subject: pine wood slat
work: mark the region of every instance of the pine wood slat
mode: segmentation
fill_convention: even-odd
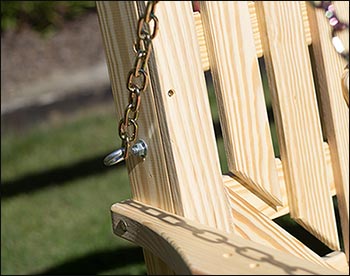
[[[225,146],[228,168],[244,185],[273,207],[282,205],[280,188],[275,165],[275,159],[264,97],[264,93],[255,48],[248,7],[246,1],[203,1],[201,5],[201,11],[204,28],[206,33],[207,47],[218,105],[221,124]]]
[[[257,57],[262,57],[263,55],[263,50],[261,42],[259,27],[255,8],[255,4],[254,1],[247,1],[248,3],[249,12],[250,16],[251,25],[253,33],[254,40],[256,51],[256,53]]]
[[[295,220],[332,249],[338,250],[339,246],[337,230],[330,189],[327,184],[326,165],[323,147],[322,131],[320,123],[308,49],[305,37],[300,5],[298,2],[277,1],[279,2],[266,1],[257,3],[257,10],[264,52],[272,97],[273,108],[275,114],[283,168],[285,177],[290,213]]]
[[[178,190],[174,202],[182,208],[182,215],[187,218],[195,220],[207,225],[229,232],[233,231],[233,223],[228,201],[223,186],[220,167],[205,80],[202,68],[191,3],[186,1],[163,1],[157,6],[156,13],[161,25],[159,33],[153,43],[153,51],[155,60],[151,59],[151,73],[152,83],[155,93],[156,106],[161,126],[162,142],[166,151],[166,156],[170,179],[170,185]],[[170,89],[174,92],[169,94]]]
[[[208,54],[206,44],[203,27],[201,18],[201,14],[198,12],[194,12],[193,14],[196,28],[196,32],[198,40],[199,46],[200,54],[202,65],[203,71],[205,71],[209,70],[209,65]]]
[[[349,267],[345,253],[340,251],[334,251],[330,253],[323,257],[322,257],[324,260],[325,261],[334,268],[341,272],[346,274],[349,275]]]
[[[304,27],[304,31],[306,42],[309,46],[312,42],[312,38],[310,29],[310,25],[308,16],[307,11],[307,5],[310,5],[305,2],[307,1],[300,1],[300,5],[303,21]]]
[[[245,199],[241,197],[229,188],[227,191],[229,196],[235,222],[235,233],[247,240],[251,240],[266,246],[288,253],[292,254],[300,258],[305,259],[326,267],[331,267],[322,258],[297,239],[258,210],[249,202]]]
[[[242,238],[235,234],[228,234],[223,231],[196,222],[135,201],[128,200],[112,206],[113,229],[116,234],[139,245],[147,248],[160,257],[179,275],[266,275],[317,274],[326,275],[342,274],[337,271],[283,252]]]
[[[259,27],[256,14],[255,3],[254,1],[247,1],[249,10],[251,25],[252,28],[257,57],[263,57],[263,50],[261,42]],[[205,39],[202,25],[201,14],[198,12],[194,12],[194,16],[195,20],[197,34],[200,47],[200,50],[203,67],[203,70],[206,71],[210,69],[210,65],[208,59],[208,55],[205,43]],[[307,12],[306,11],[306,5],[305,1],[300,1],[300,4],[303,18],[305,37],[307,44],[310,45],[312,41],[311,36],[310,29]]]
[[[161,142],[162,138],[160,133],[158,117],[155,106],[153,92],[150,86],[147,92],[142,95],[142,107],[140,111],[139,126],[139,137],[145,140],[149,148],[153,148],[148,153],[146,161],[144,162],[131,156],[126,163],[128,170],[130,180],[130,184],[133,198],[161,208],[170,212],[180,212],[181,208],[173,203],[173,192],[169,184],[169,179],[164,150]],[[128,92],[126,88],[126,82],[128,74],[133,65],[135,54],[132,47],[136,37],[136,30],[138,14],[135,2],[129,1],[97,1],[96,3],[101,31],[104,44],[108,69],[116,110],[116,132],[120,119],[123,115],[125,107],[128,102]],[[152,255],[145,252],[145,259],[149,272],[160,273],[170,270],[162,262]],[[116,149],[121,145],[115,144]]]
[[[315,61],[315,70],[317,77],[317,85],[323,112],[325,135],[329,145],[335,180],[335,186],[337,195],[341,226],[347,259],[349,262],[349,109],[342,95],[341,79],[346,62],[336,52],[331,42],[330,37],[331,29],[323,11],[319,10],[315,11],[312,7],[308,6],[309,17],[313,43],[312,48]],[[334,3],[337,15],[345,22],[349,22],[349,1],[334,1]],[[348,49],[349,45],[349,33],[347,29],[340,34],[345,47]]]
[[[267,204],[262,200],[247,189],[239,182],[233,178],[229,175],[223,175],[224,184],[227,189],[231,190],[243,198],[258,210],[271,219],[274,219],[283,215],[289,213],[289,209],[287,195],[285,187],[285,181],[282,164],[280,159],[276,157],[276,167],[280,184],[282,196],[283,206],[278,206],[277,209],[273,208]],[[332,196],[336,195],[335,184],[332,167],[331,159],[328,144],[324,142],[324,150],[326,159],[327,173],[327,182],[331,190],[331,194]]]

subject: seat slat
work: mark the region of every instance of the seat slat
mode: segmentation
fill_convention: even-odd
[[[280,2],[264,1],[257,4],[258,17],[263,40],[263,45],[272,96],[273,109],[275,114],[282,161],[285,177],[289,205],[291,216],[295,220],[332,249],[339,250],[339,245],[335,217],[330,189],[327,184],[326,165],[323,147],[322,129],[320,123],[308,49],[305,37],[300,5],[300,2]]]
[[[229,171],[233,173],[250,189],[265,201],[273,207],[282,205],[280,188],[275,165],[275,160],[267,113],[265,105],[264,94],[255,47],[247,1],[205,1],[201,6],[201,11],[204,29],[206,34],[207,46],[213,80],[219,108],[219,112],[226,152]]]
[[[319,256],[309,248],[273,221],[259,211],[249,202],[241,197],[232,190],[228,189],[227,191],[229,196],[235,220],[235,234],[239,235],[244,238],[287,253],[290,253],[296,256],[313,262],[326,267],[330,266]]]

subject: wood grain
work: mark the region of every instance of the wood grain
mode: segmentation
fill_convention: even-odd
[[[348,275],[349,275],[349,267],[345,253],[340,251],[334,251],[321,258],[323,258],[329,265],[330,265],[335,269],[339,271]]]
[[[197,38],[198,40],[200,55],[202,66],[203,71],[205,71],[209,70],[209,62],[207,49],[206,44],[203,27],[202,23],[201,14],[198,12],[194,12],[193,14],[195,23],[196,31]]]
[[[314,263],[251,241],[246,240],[234,234],[229,234],[185,218],[167,213],[160,209],[134,201],[126,201],[112,206],[113,228],[116,234],[146,248],[163,259],[177,274],[222,275],[228,274],[233,275],[259,275],[266,274],[270,275],[311,274],[341,274],[337,271]],[[121,231],[119,226],[123,222],[125,226],[125,231]]]
[[[305,2],[307,1],[299,1],[300,3],[301,12],[303,20],[304,28],[304,33],[306,42],[309,46],[312,42],[312,38],[310,29],[310,25],[307,10],[307,5],[309,5],[310,4]]]
[[[126,161],[130,178],[130,182],[133,198],[155,206],[161,207],[166,210],[171,212],[175,212],[175,207],[171,196],[172,192],[169,185],[169,180],[166,161],[161,141],[162,139],[159,128],[159,123],[154,101],[153,91],[150,89],[142,95],[142,105],[139,118],[139,137],[145,140],[149,148],[153,149],[148,152],[147,160],[143,161],[132,156]],[[111,82],[115,105],[116,105],[116,131],[121,117],[128,102],[128,92],[126,88],[126,82],[128,73],[132,68],[135,55],[132,48],[135,38],[136,30],[136,24],[138,15],[135,3],[127,2],[120,2],[98,1],[97,5],[102,35],[104,43],[109,75]],[[153,184],[156,180],[157,185]],[[149,130],[152,125],[152,131]],[[117,143],[116,147],[120,147]]]
[[[289,213],[289,208],[286,190],[285,187],[285,179],[282,164],[280,159],[276,157],[276,167],[278,175],[278,179],[280,184],[283,204],[283,206],[279,206],[276,208],[272,208],[262,200],[247,189],[238,181],[229,175],[223,175],[224,184],[227,190],[231,190],[242,198],[243,198],[258,210],[271,219],[274,219],[281,216]],[[324,142],[324,151],[326,159],[327,173],[327,183],[330,188],[332,196],[336,195],[335,183],[333,173],[331,160],[329,148],[328,144]]]
[[[325,134],[327,140],[329,144],[335,181],[341,225],[343,239],[348,262],[349,262],[349,109],[343,97],[342,93],[341,76],[343,75],[346,62],[338,55],[334,49],[330,39],[330,27],[323,11],[319,10],[315,11],[313,8],[309,7],[310,26],[313,40],[312,48],[312,52],[315,62],[315,68],[316,82],[321,103]],[[334,1],[335,7],[338,17],[347,22],[349,18],[349,1]],[[346,48],[349,44],[349,32],[344,31],[347,36],[341,37]]]
[[[218,1],[203,1],[201,5],[201,13],[207,40],[207,46],[217,101],[219,108],[220,119],[229,171],[233,173],[245,186],[273,207],[282,205],[280,188],[277,176],[274,153],[265,103],[264,94],[255,48],[248,7],[246,2]]]
[[[253,33],[254,41],[256,52],[257,57],[262,57],[263,55],[263,50],[260,35],[259,25],[258,22],[255,7],[255,2],[253,1],[246,1],[248,2],[248,6],[251,24],[252,31]]]
[[[255,6],[255,1],[247,1],[248,5],[250,18],[252,31],[253,31],[254,42],[256,51],[256,57],[263,57],[263,50],[260,35],[259,25],[257,19],[256,11]],[[200,47],[200,51],[202,62],[204,72],[210,69],[210,67],[204,34],[202,25],[201,14],[198,12],[194,12],[194,16],[197,34]],[[306,44],[310,45],[312,41],[310,30],[309,22],[307,13],[305,1],[300,1],[300,5],[303,19]]]
[[[164,1],[157,6],[157,17],[162,24],[158,35],[153,44],[155,60],[151,59],[151,77],[155,95],[156,106],[161,126],[162,140],[165,149],[171,187],[175,187],[178,193],[172,197],[176,205],[182,208],[181,216],[195,220],[207,225],[229,232],[233,231],[233,224],[229,206],[222,182],[220,167],[205,80],[202,68],[191,3],[186,1]],[[174,94],[168,94],[168,90],[173,90]]]
[[[142,106],[140,111],[139,128],[139,137],[145,140],[149,148],[151,148],[145,161],[143,161],[132,156],[126,162],[129,176],[131,189],[133,198],[161,208],[170,212],[180,212],[181,207],[174,204],[172,197],[174,193],[170,186],[170,184],[163,146],[161,142],[162,138],[160,133],[158,117],[155,106],[152,87],[142,95]],[[128,100],[128,92],[126,89],[126,82],[128,74],[133,65],[135,54],[132,46],[136,38],[136,28],[139,15],[135,3],[130,1],[97,1],[96,3],[101,31],[105,49],[107,65],[112,88],[116,112],[116,134],[119,121],[122,116]],[[160,260],[150,254],[145,253],[146,266],[150,269],[149,273],[161,273],[168,270]],[[114,145],[118,147],[121,145]]]
[[[272,97],[273,108],[275,116],[282,162],[285,178],[290,212],[292,218],[332,249],[339,250],[338,236],[330,189],[327,184],[326,165],[323,147],[322,131],[320,123],[308,49],[305,37],[300,5],[300,2],[267,2],[258,2],[258,15],[260,30],[264,33],[262,41]]]
[[[282,251],[327,267],[329,267],[322,258],[297,239],[290,234],[285,230],[263,214],[258,210],[249,202],[238,195],[233,190],[229,189],[228,192],[235,222],[235,233],[247,240],[251,240],[260,244]]]

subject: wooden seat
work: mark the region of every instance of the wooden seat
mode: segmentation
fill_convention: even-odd
[[[148,155],[144,160],[132,155],[126,160],[133,198],[113,205],[111,209],[115,234],[143,246],[148,274],[323,274],[348,273],[349,248],[349,109],[343,98],[341,79],[346,62],[335,52],[330,39],[330,28],[323,12],[302,1],[208,1],[201,2],[200,12],[194,12],[190,1],[160,1],[155,9],[159,22],[159,33],[153,41],[153,49],[148,65],[151,82],[146,92],[142,94],[138,136],[148,144]],[[133,50],[138,19],[145,9],[145,1],[96,1],[118,121],[122,116],[129,99],[125,84],[135,56]],[[292,219],[333,251],[326,256],[320,256],[276,223],[274,219],[289,213]],[[229,173],[222,174],[204,71],[210,71],[213,81]],[[261,73],[261,64],[265,64],[280,153],[277,157],[274,151]],[[348,20],[349,1],[338,1],[335,6],[339,14]],[[338,201],[341,233],[337,228],[337,223],[332,198]],[[348,34],[344,39],[348,46]]]

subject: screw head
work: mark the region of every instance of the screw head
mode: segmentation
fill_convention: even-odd
[[[114,230],[114,231],[118,236],[122,236],[126,231],[127,233],[127,225],[125,221],[121,219],[117,224]]]
[[[168,91],[168,96],[171,97],[175,94],[175,90],[171,89]]]

